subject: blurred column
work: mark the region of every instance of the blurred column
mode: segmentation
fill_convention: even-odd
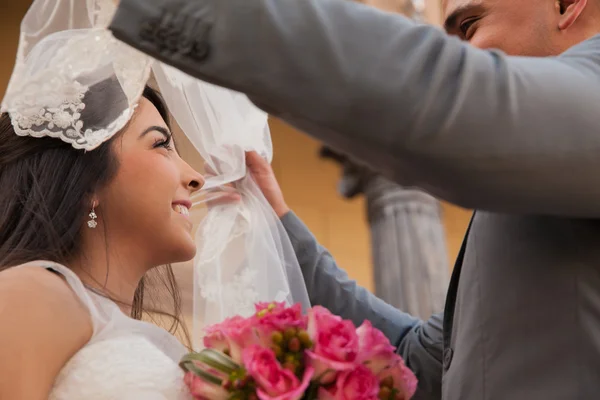
[[[374,279],[376,295],[399,309],[421,318],[427,318],[433,313],[442,311],[449,277],[449,271],[445,235],[440,204],[435,198],[419,190],[402,187],[374,172],[368,168],[338,152],[325,147],[321,152],[322,157],[335,160],[343,166],[343,173],[338,185],[338,192],[347,198],[352,198],[361,194],[365,195],[367,207],[367,215],[370,229]]]

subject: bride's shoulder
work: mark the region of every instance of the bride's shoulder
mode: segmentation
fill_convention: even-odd
[[[64,337],[69,340],[85,344],[91,336],[93,328],[90,315],[86,307],[82,304],[77,295],[61,275],[52,272],[44,268],[9,268],[0,272],[0,326],[20,327],[21,329],[10,330],[28,335],[30,331],[37,332],[45,332],[43,336],[48,339],[47,334],[57,334],[57,337]]]
[[[44,268],[9,268],[0,272],[0,341],[2,345],[2,357],[0,357],[0,375],[7,379],[0,379],[0,398],[48,398],[48,394],[61,369],[89,340],[93,331],[91,319],[85,307],[61,276],[53,273]],[[27,380],[21,379],[26,370]],[[33,386],[30,382],[37,382]]]

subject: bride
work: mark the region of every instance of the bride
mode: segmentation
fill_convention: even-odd
[[[291,244],[282,240],[282,228],[254,181],[245,178],[244,150],[258,149],[252,157],[261,169],[270,168],[266,159],[272,151],[264,113],[257,111],[244,96],[204,84],[166,67],[114,39],[105,27],[114,12],[113,0],[35,0],[23,21],[15,69],[0,111],[0,341],[0,399],[30,400],[117,399],[172,400],[190,398],[178,361],[193,346],[181,322],[179,293],[170,264],[195,259],[194,296],[194,331],[233,313],[244,313],[256,301],[300,302],[307,297]],[[234,206],[218,205],[210,209],[194,240],[190,211],[200,189],[216,187],[237,180],[245,199]],[[167,105],[188,139],[215,173],[206,179],[183,160],[174,143]],[[172,321],[170,332],[143,321],[142,317],[169,317]],[[164,98],[146,85],[152,69]],[[171,299],[172,310],[154,309],[151,304],[162,304]],[[151,289],[160,289],[171,298],[152,298]],[[287,282],[297,281],[295,295]],[[182,332],[185,346],[173,335]]]
[[[93,151],[83,152],[56,138],[37,138],[17,135],[7,114],[0,116],[0,240],[0,339],[2,346],[0,361],[0,399],[77,399],[148,398],[187,399],[177,362],[187,350],[176,338],[157,326],[128,317],[140,318],[144,312],[161,311],[146,309],[144,277],[153,268],[159,273],[175,305],[173,331],[177,328],[180,317],[178,291],[170,264],[190,260],[196,252],[189,213],[191,195],[202,187],[204,178],[179,157],[172,138],[165,106],[155,92],[147,87],[135,113],[127,127]],[[81,120],[93,118],[95,113],[110,113],[111,103],[88,103]],[[134,390],[135,397],[126,395],[128,390]]]

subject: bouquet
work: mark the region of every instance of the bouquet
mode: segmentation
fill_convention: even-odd
[[[351,321],[344,320],[322,307],[316,306],[309,310],[307,316],[303,315],[299,304],[288,308],[282,303],[258,303],[256,307],[256,313],[248,318],[237,316],[207,328],[204,340],[204,350],[186,355],[180,364],[185,372],[185,382],[195,399],[212,400],[297,400],[301,399],[350,400],[409,400],[416,390],[417,380],[385,336],[366,321],[357,329]]]

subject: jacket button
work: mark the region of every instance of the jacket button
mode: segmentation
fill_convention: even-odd
[[[167,25],[168,26],[161,26],[155,31],[155,35],[156,39],[160,41],[161,43],[165,43],[167,39],[172,32],[172,27]]]
[[[453,356],[453,352],[452,348],[447,348],[444,350],[443,359],[443,364],[444,370],[448,370],[452,362]]]
[[[141,24],[139,34],[142,39],[147,40],[153,40],[156,29],[156,25],[154,23],[147,21],[146,21]]]
[[[180,36],[177,32],[172,31],[167,34],[164,40],[164,45],[167,50],[171,52],[176,52],[178,49],[179,42]]]
[[[191,54],[192,50],[194,46],[195,42],[188,37],[187,35],[183,35],[179,41],[178,44],[177,51],[182,54],[187,54],[187,55]]]
[[[201,42],[196,42],[191,48],[189,54],[192,58],[198,61],[202,61],[208,57],[210,51],[210,47],[208,43],[205,41]]]

